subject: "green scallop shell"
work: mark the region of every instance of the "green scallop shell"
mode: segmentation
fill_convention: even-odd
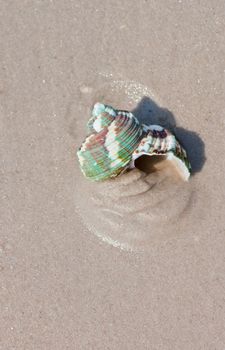
[[[136,118],[130,112],[115,110],[109,106],[98,103],[93,107],[92,116],[88,123],[88,127],[92,134],[87,137],[81,146],[77,153],[81,169],[84,175],[91,180],[96,181],[104,180],[108,178],[116,176],[126,169],[132,158],[132,154],[139,143],[143,135],[143,129]]]

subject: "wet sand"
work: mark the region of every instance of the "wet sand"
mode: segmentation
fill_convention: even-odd
[[[115,2],[105,1],[21,1],[19,3],[1,2],[1,20],[0,127],[1,195],[0,218],[0,348],[21,350],[98,349],[225,350],[225,313],[224,290],[225,261],[224,244],[225,225],[224,210],[225,187],[224,182],[225,161],[223,155],[225,147],[224,99],[225,77],[224,2],[164,1]],[[140,120],[154,124],[158,123],[173,130],[188,152],[193,169],[193,175],[187,184],[175,183],[171,179],[144,175],[135,171],[117,182],[94,185],[85,180],[79,170],[76,151],[86,134],[85,127],[92,105],[96,100],[131,110]]]

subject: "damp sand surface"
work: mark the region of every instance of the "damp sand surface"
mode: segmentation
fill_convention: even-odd
[[[0,108],[0,161],[1,165],[0,190],[0,348],[21,350],[104,349],[224,350],[225,346],[225,307],[224,294],[225,257],[224,248],[225,220],[224,215],[225,131],[224,114],[225,106],[224,53],[225,5],[223,1],[117,1],[51,1],[21,0],[20,2],[1,1]],[[193,173],[189,182],[183,183],[165,163],[156,161],[147,172],[141,166],[115,179],[98,183],[88,182],[80,172],[75,152],[86,135],[86,126],[92,106],[97,101],[110,104],[115,107],[132,111],[141,122],[148,124],[158,124],[170,129],[187,150],[192,165]]]

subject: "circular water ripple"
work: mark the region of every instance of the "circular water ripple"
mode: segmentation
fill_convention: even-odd
[[[194,194],[191,181],[187,183],[178,180],[170,170],[158,171],[149,174],[137,169],[128,172],[117,178],[98,183],[93,183],[84,178],[79,169],[77,161],[76,172],[76,208],[86,227],[104,241],[121,248],[133,250],[140,249],[146,249],[153,244],[167,240],[185,233],[186,219],[191,213]],[[94,83],[80,86],[79,91],[79,113],[83,117],[77,124],[75,142],[80,142],[85,136],[85,125],[89,118],[92,105],[98,101],[114,106],[115,108],[136,111],[140,120],[148,117],[151,124],[158,118],[157,111],[153,106],[158,106],[159,101],[155,102],[156,98],[148,88],[138,83],[131,81],[114,80],[111,76],[100,76]],[[173,127],[173,122],[162,113],[159,117],[164,125]],[[138,110],[138,105],[142,104],[143,98],[154,102],[144,105],[145,109]]]

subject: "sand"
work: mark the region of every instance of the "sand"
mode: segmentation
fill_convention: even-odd
[[[225,147],[224,96],[225,80],[224,1],[116,1],[58,1],[1,1],[1,37],[0,110],[1,135],[0,159],[1,163],[0,264],[0,349],[9,350],[107,349],[224,350],[225,346],[225,264],[224,241],[225,228],[224,207],[225,190],[224,181],[225,162],[223,152]],[[75,152],[85,136],[85,126],[93,104],[97,100],[131,110],[142,120],[171,127],[187,149],[193,168],[193,176],[187,184],[174,182],[170,178],[150,177],[143,179],[141,172],[135,171],[120,182],[96,187],[85,180],[79,170]],[[147,198],[141,198],[145,185],[159,192],[149,191]],[[118,216],[116,205],[118,196],[122,218]],[[129,195],[127,199],[122,198],[124,186]]]

